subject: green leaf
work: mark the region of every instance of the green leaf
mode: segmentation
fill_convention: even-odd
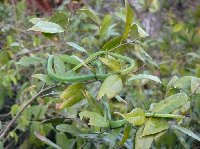
[[[74,83],[66,88],[62,93],[60,96],[61,99],[65,101],[63,102],[58,105],[58,109],[60,109],[70,107],[75,104],[79,102],[83,99],[85,98],[83,92],[85,89],[84,85],[82,84],[84,83],[78,82],[76,83]]]
[[[0,67],[8,63],[9,61],[9,55],[6,51],[2,51],[1,53],[0,51]]]
[[[57,125],[56,128],[58,131],[70,133],[70,134],[75,135],[75,136],[83,133],[82,131],[73,125],[65,124],[59,124],[61,125]]]
[[[139,75],[135,75],[129,79],[127,80],[130,81],[141,79],[149,79],[159,83],[162,83],[160,79],[156,76],[143,74],[137,74]]]
[[[113,149],[117,141],[117,139],[121,130],[121,128],[116,128],[118,129],[113,129],[109,135],[109,140],[110,138],[109,145],[109,149]]]
[[[137,108],[133,109],[130,113],[124,114],[122,114],[117,112],[114,113],[119,114],[126,120],[130,123],[134,125],[140,125],[144,124],[146,118],[145,115],[144,110],[143,110],[139,108]]]
[[[172,31],[175,33],[180,32],[183,28],[184,30],[184,23],[178,23],[174,25]]]
[[[1,149],[5,148],[3,147],[3,143],[4,142],[0,141],[0,149]]]
[[[105,38],[107,36],[108,30],[112,23],[112,16],[108,14],[106,15],[105,16],[101,24],[99,32],[99,36],[102,38]]]
[[[188,98],[187,94],[183,93],[180,93],[173,95],[163,100],[158,103],[153,107],[152,112],[160,113],[165,114],[171,113],[172,112],[177,109],[183,105],[187,102]]]
[[[82,47],[81,47],[75,43],[73,42],[66,42],[66,44],[78,50],[78,51],[87,53],[87,51]]]
[[[118,72],[121,70],[121,63],[113,57],[109,55],[107,56],[109,57],[105,58],[99,57],[100,60],[111,69]]]
[[[190,130],[180,126],[176,125],[172,125],[172,127],[184,133],[197,140],[200,141],[200,137],[195,134]]]
[[[178,138],[181,143],[185,149],[189,149],[189,147],[185,140],[179,131],[174,128],[172,128],[172,129]]]
[[[16,63],[19,65],[25,66],[34,65],[40,63],[46,62],[45,61],[45,60],[41,58],[37,57],[33,56],[35,57],[22,57],[19,62]]]
[[[120,44],[122,40],[122,36],[118,36],[116,37],[115,37],[111,39],[103,45],[102,50],[106,50],[104,51],[108,50],[108,51],[114,48],[119,45],[120,45]],[[115,49],[117,50],[118,49],[123,49],[123,46],[120,47]]]
[[[133,24],[131,28],[131,30],[130,35],[135,38],[142,37],[146,37],[150,35],[146,33],[139,25],[135,24]]]
[[[130,124],[126,124],[126,126],[124,128],[123,139],[122,137],[121,145],[125,145],[124,144],[127,140],[129,137],[130,132],[132,127]]]
[[[167,85],[166,91],[165,95],[167,95],[172,88],[173,88],[174,84],[178,79],[178,77],[177,76],[173,76],[170,80],[168,84]]]
[[[28,30],[28,31],[32,30],[33,31],[38,31],[44,33],[51,33],[51,34],[55,33],[59,33],[64,32],[64,29],[59,25],[58,24],[47,21],[39,21],[39,20],[35,22],[34,26],[33,26],[29,29]]]
[[[86,98],[90,106],[91,110],[101,115],[103,115],[103,113],[101,105],[99,104],[98,103],[92,96],[89,92],[85,91],[84,94],[84,95]]]
[[[41,133],[35,132],[34,131],[34,135],[40,140],[48,145],[49,145],[57,149],[62,149],[62,148],[51,141],[45,137],[40,134]]]
[[[98,101],[99,100],[105,95],[106,95],[108,99],[110,99],[114,97],[119,94],[122,89],[122,87],[123,87],[121,78],[117,75],[111,75],[107,77],[101,86],[101,87],[97,96]]]
[[[93,10],[85,9],[79,9],[78,11],[85,13],[88,17],[94,21],[99,27],[101,23],[101,22],[99,18],[95,13]]]
[[[50,20],[50,22],[53,22],[60,25],[61,27],[66,28],[68,20],[68,14],[67,16],[66,12],[57,11],[55,12],[54,13],[51,17]]]
[[[52,79],[47,75],[43,74],[36,74],[32,75],[32,77],[36,78],[48,84],[51,84],[52,83]]]
[[[74,56],[64,55],[60,55],[60,57],[64,63],[65,62],[71,64],[76,65],[80,64],[80,61],[73,57]]]
[[[130,5],[129,4],[128,0],[125,1],[126,7],[126,21],[125,30],[123,34],[123,39],[126,39],[128,36],[129,32],[131,28],[132,22],[134,16],[133,11]]]
[[[61,58],[59,58],[61,57],[57,55],[55,56],[54,57],[54,67],[56,74],[61,75],[59,76],[64,76],[65,74],[65,65]]]
[[[199,94],[200,92],[200,78],[193,77],[191,80],[191,92],[194,93]]]
[[[144,136],[155,134],[160,132],[169,128],[169,124],[167,120],[159,118],[149,118],[149,119],[146,123],[142,134],[142,138]]]
[[[135,149],[149,149],[150,148],[153,141],[153,135],[152,135],[141,137],[144,127],[145,126],[140,126],[136,133],[135,142]]]
[[[175,80],[174,86],[173,84],[174,88],[184,89],[184,90],[192,88],[191,87],[191,79],[194,77],[192,76],[186,76],[179,78],[176,82]]]
[[[47,19],[43,18],[32,18],[28,20],[30,21],[28,22],[34,23],[32,24],[36,24],[38,22],[43,21],[47,21]]]
[[[18,112],[20,107],[16,104],[14,104],[11,109],[11,114],[13,118]]]
[[[107,127],[109,123],[108,123],[104,117],[97,113],[88,111],[84,111],[79,113],[80,119],[83,119],[83,117],[89,118],[89,125],[91,125],[99,127]]]
[[[74,148],[75,143],[75,139],[68,139],[66,135],[64,133],[60,132],[58,133],[56,133],[56,144],[57,144],[61,147],[63,148],[61,149],[70,149]]]

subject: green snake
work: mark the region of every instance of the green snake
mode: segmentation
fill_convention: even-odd
[[[74,82],[90,80],[95,79],[100,79],[100,80],[104,79],[110,75],[114,74],[118,74],[123,75],[130,73],[134,68],[135,64],[135,61],[132,59],[128,57],[113,53],[105,51],[100,51],[91,55],[86,59],[85,59],[83,63],[80,63],[71,70],[70,71],[74,72],[76,70],[80,68],[85,64],[87,64],[92,61],[96,59],[99,56],[108,54],[118,59],[124,60],[125,61],[129,63],[130,65],[129,67],[124,69],[119,72],[121,73],[117,73],[99,74],[92,74],[76,76],[61,76],[55,73],[53,67],[53,63],[54,57],[53,55],[49,56],[47,64],[47,71],[49,76],[53,79],[57,81],[64,82]]]

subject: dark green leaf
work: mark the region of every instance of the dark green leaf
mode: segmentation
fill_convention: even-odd
[[[116,37],[115,37],[111,39],[103,45],[102,50],[108,50],[108,51],[114,48],[119,45],[120,45],[120,44],[122,40],[122,36],[118,36]],[[125,48],[122,46],[118,48],[115,49],[121,49]]]
[[[86,91],[85,90],[84,95],[86,98],[90,106],[91,110],[101,115],[103,115],[103,113],[101,105],[99,104],[98,103],[92,96],[91,94],[90,96],[90,93]]]
[[[130,124],[126,124],[125,128],[124,129],[123,137],[121,143],[123,146],[124,144],[127,140],[129,137],[129,136],[131,129],[132,128]]]
[[[178,138],[181,143],[185,149],[189,149],[189,147],[185,140],[179,131],[174,128],[172,128],[172,129]]]
[[[134,17],[132,8],[131,7],[129,4],[128,0],[125,1],[126,5],[126,21],[125,30],[123,35],[123,39],[126,39],[128,36],[129,32],[131,28],[133,17]]]

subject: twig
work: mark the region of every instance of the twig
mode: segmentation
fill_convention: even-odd
[[[142,37],[139,37],[135,39],[136,40],[129,41],[125,43],[121,44],[121,43],[117,46],[116,46],[113,48],[107,51],[109,51],[109,52],[114,50],[120,47],[128,44],[133,43],[140,39]]]
[[[17,115],[13,117],[13,118],[9,123],[1,132],[0,136],[0,140],[3,140],[4,137],[9,130],[10,128],[13,124],[18,118],[27,107],[28,105],[32,103],[35,99],[45,92],[54,88],[58,86],[54,85],[49,87],[48,87],[42,90],[41,90],[36,94],[22,106],[21,110],[16,114]]]
[[[22,53],[15,55],[17,56],[29,54],[33,52],[35,52],[44,48],[56,46],[59,46],[59,44],[52,44],[48,45],[43,45],[36,48],[32,50]]]
[[[92,138],[89,140],[80,147],[79,149],[83,149],[88,143],[95,139],[96,138]],[[105,131],[104,131],[97,134],[97,137],[102,134],[106,132],[110,131],[110,129]]]

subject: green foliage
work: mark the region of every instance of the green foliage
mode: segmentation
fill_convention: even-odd
[[[198,18],[198,11],[196,10],[195,18],[191,17],[191,22],[187,23],[182,20],[175,20],[170,11],[166,16],[163,31],[158,37],[151,36],[147,39],[150,33],[145,31],[140,23],[138,12],[132,8],[132,3],[126,0],[125,5],[100,2],[94,1],[92,5],[93,10],[81,5],[81,9],[71,12],[65,10],[64,4],[49,16],[37,18],[26,14],[26,1],[21,1],[16,4],[16,10],[11,10],[14,6],[6,3],[7,8],[2,8],[11,12],[14,21],[10,21],[9,18],[4,17],[5,23],[0,31],[6,40],[0,41],[1,48],[0,53],[0,108],[1,112],[0,117],[0,136],[7,126],[7,121],[12,118],[17,117],[10,130],[6,135],[0,138],[0,148],[10,145],[22,148],[27,148],[31,146],[35,148],[132,148],[140,149],[159,148],[195,148],[200,140],[198,132],[199,128],[200,102],[199,103],[200,86],[199,51],[191,51],[199,47],[199,35]],[[140,8],[153,13],[160,12],[161,6],[165,8],[166,2],[141,0],[138,4]],[[110,6],[109,13],[105,13],[104,6]],[[72,3],[65,2],[72,8]]]

